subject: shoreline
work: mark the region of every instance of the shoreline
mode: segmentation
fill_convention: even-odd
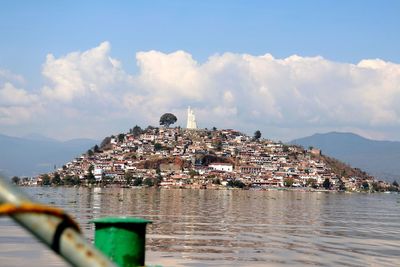
[[[142,189],[169,190],[178,190],[176,189],[185,190],[221,190],[230,191],[234,190],[253,191],[277,191],[300,192],[327,193],[369,193],[367,194],[373,193],[400,194],[400,192],[392,191],[352,191],[344,190],[346,191],[332,190],[323,189],[303,188],[298,188],[294,187],[290,188],[282,187],[255,188],[246,188],[224,187],[223,186],[219,187],[215,186],[211,187],[192,186],[129,186],[107,185],[103,186],[89,185],[58,185],[56,186],[52,185],[48,186],[36,185],[19,185],[19,187],[40,187],[47,188],[45,187],[55,188],[59,187],[64,188],[101,188],[112,188],[135,189]]]

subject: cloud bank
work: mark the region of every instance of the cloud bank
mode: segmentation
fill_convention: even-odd
[[[350,130],[371,137],[399,139],[400,115],[400,65],[378,59],[365,59],[356,64],[335,62],[319,57],[303,57],[295,55],[282,59],[278,59],[269,54],[258,56],[243,54],[226,53],[210,56],[206,62],[199,63],[188,52],[178,51],[168,54],[157,51],[139,52],[135,55],[139,72],[131,74],[125,71],[120,61],[111,57],[111,46],[107,41],[98,46],[83,52],[74,52],[58,57],[48,54],[42,68],[45,84],[32,93],[23,89],[24,79],[6,70],[0,70],[0,128],[10,132],[22,125],[34,128],[39,125],[47,134],[61,138],[82,136],[100,138],[115,131],[126,130],[136,124],[144,126],[151,124],[156,125],[161,114],[165,112],[174,112],[178,117],[178,122],[184,127],[186,122],[185,112],[188,105],[194,108],[200,127],[236,128],[251,133],[260,128],[265,137],[286,140],[319,131],[338,130]]]

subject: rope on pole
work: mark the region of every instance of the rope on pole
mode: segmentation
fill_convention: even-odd
[[[48,206],[36,203],[23,203],[19,205],[15,205],[10,203],[5,203],[0,205],[0,215],[6,215],[11,216],[16,214],[27,213],[31,213],[44,214],[54,216],[59,218],[66,222],[67,226],[74,229],[81,234],[80,228],[76,221],[75,221],[66,213],[61,209]]]

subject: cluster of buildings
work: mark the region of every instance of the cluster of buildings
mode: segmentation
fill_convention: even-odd
[[[128,186],[137,179],[144,181],[149,179],[163,187],[180,187],[217,188],[225,186],[231,181],[239,181],[247,187],[269,188],[274,187],[307,187],[322,188],[324,182],[328,179],[330,188],[338,188],[340,183],[349,189],[358,188],[362,182],[358,177],[340,177],[326,164],[318,149],[306,150],[300,147],[267,140],[259,140],[234,130],[208,130],[172,128],[149,128],[140,133],[128,133],[110,137],[102,147],[96,148],[69,162],[55,172],[62,178],[73,177],[84,182],[91,176],[98,183],[106,182]]]
[[[86,153],[66,164],[50,175],[62,181],[73,180],[84,184],[93,183],[126,186],[138,185],[143,183],[149,185],[155,184],[162,187],[218,188],[237,185],[248,188],[281,188],[286,187],[335,189],[340,190],[358,190],[377,183],[370,177],[350,177],[333,170],[320,150],[313,148],[307,149],[294,145],[288,145],[278,142],[262,139],[258,136],[252,137],[234,130],[198,129],[193,109],[188,108],[187,128],[162,128],[148,127],[145,131],[136,126],[129,133],[108,137],[104,140],[100,147],[96,146]],[[37,184],[43,184],[44,174],[36,178]],[[382,184],[382,188],[388,185]]]

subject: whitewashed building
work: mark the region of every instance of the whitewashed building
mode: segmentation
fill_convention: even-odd
[[[209,168],[213,169],[214,170],[228,172],[232,172],[233,170],[233,165],[229,163],[211,163],[210,165],[209,163]]]

